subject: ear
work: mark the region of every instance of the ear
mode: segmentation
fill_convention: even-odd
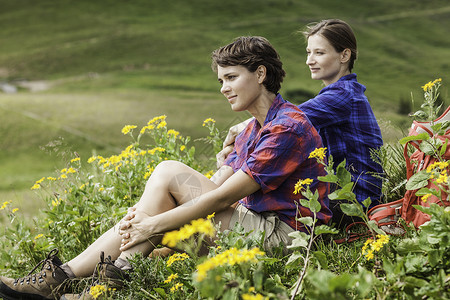
[[[351,55],[351,50],[347,48],[345,49],[341,52],[341,63],[346,63],[350,61]]]
[[[267,74],[267,70],[265,66],[264,65],[260,65],[255,71],[258,79],[258,83],[262,84],[263,83],[265,79]]]

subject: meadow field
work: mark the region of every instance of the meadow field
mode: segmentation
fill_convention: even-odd
[[[367,94],[383,129],[384,140],[395,143],[411,121],[405,115],[414,109],[411,98],[420,98],[420,86],[429,80],[436,78],[448,79],[450,39],[448,35],[450,7],[446,1],[359,1],[313,1],[230,1],[225,4],[215,1],[130,1],[125,3],[105,0],[99,1],[2,1],[0,13],[0,82],[14,84],[19,92],[12,94],[0,93],[0,197],[4,199],[30,202],[29,187],[34,180],[52,172],[63,164],[55,152],[55,143],[66,151],[76,151],[85,156],[97,152],[108,154],[123,145],[120,127],[129,123],[142,124],[156,115],[167,114],[169,123],[184,134],[197,138],[203,134],[199,125],[207,117],[215,117],[220,130],[224,130],[237,119],[246,118],[232,113],[218,91],[219,87],[209,65],[212,50],[240,35],[261,35],[267,37],[280,52],[288,75],[283,85],[282,93],[293,102],[301,102],[320,91],[321,83],[311,80],[305,63],[304,40],[299,32],[310,22],[335,17],[345,19],[354,27],[359,43],[359,58],[355,69],[361,82],[368,86]],[[447,89],[442,89],[442,99],[447,98]]]
[[[321,82],[311,80],[305,61],[305,42],[300,32],[309,23],[330,18],[342,18],[354,28],[358,41],[359,55],[354,70],[367,89],[366,93],[381,127],[385,143],[398,148],[398,140],[406,135],[412,120],[408,114],[419,109],[423,101],[423,84],[438,78],[442,79],[439,101],[449,106],[450,56],[450,3],[445,0],[366,0],[362,1],[244,0],[214,1],[208,0],[174,1],[140,0],[121,1],[109,0],[0,0],[0,136],[0,224],[6,225],[0,248],[0,268],[16,275],[22,273],[54,246],[70,248],[61,255],[68,260],[121,215],[142,189],[143,178],[148,170],[143,161],[134,161],[135,171],[123,170],[124,177],[135,173],[133,180],[100,176],[107,168],[87,164],[89,157],[107,157],[121,153],[130,143],[130,136],[120,132],[125,125],[143,126],[155,117],[165,115],[168,126],[158,133],[164,142],[160,147],[174,147],[168,130],[173,129],[191,140],[185,147],[195,146],[195,157],[179,149],[154,155],[160,159],[179,158],[205,172],[214,168],[214,148],[200,140],[210,134],[202,121],[213,117],[217,129],[223,133],[232,125],[249,117],[246,113],[233,113],[220,93],[216,76],[210,69],[210,55],[213,50],[241,35],[260,35],[268,38],[280,54],[287,74],[281,92],[291,102],[300,103],[317,94],[322,87]],[[210,278],[202,285],[191,278],[199,258],[169,268],[159,261],[137,260],[137,278],[118,299],[128,299],[130,294],[139,299],[183,299],[184,295],[194,298],[220,291],[218,298],[233,299],[253,287],[271,299],[287,299],[301,271],[312,265],[316,268],[301,295],[310,299],[348,299],[350,291],[362,299],[415,299],[416,294],[437,300],[448,285],[448,247],[448,231],[431,241],[424,235],[412,233],[403,241],[394,240],[376,260],[365,259],[362,242],[344,246],[329,246],[326,241],[320,242],[314,252],[312,262],[299,269],[297,265],[301,255],[286,257],[266,257],[248,269],[255,286],[239,285],[239,292],[229,287],[222,289],[228,276],[248,279],[246,274],[228,270],[222,281],[216,283]],[[44,191],[31,189],[40,178],[59,177],[61,170],[80,163],[83,171],[59,186],[49,184]],[[259,241],[245,241],[235,232],[219,240],[224,248],[246,248],[257,245]],[[185,286],[169,293],[175,285],[162,282],[176,270]],[[419,249],[417,240],[433,243],[439,250]],[[449,224],[448,213],[434,211],[437,221]],[[429,254],[435,260],[425,267],[424,257]],[[98,187],[110,185],[118,190],[99,191]],[[113,219],[100,225],[105,213]],[[68,201],[62,206],[56,191]],[[75,216],[90,209],[87,218]],[[416,255],[405,254],[408,247],[414,249]],[[322,286],[314,286],[314,281],[327,283]],[[65,224],[60,229],[50,224]],[[144,276],[154,267],[150,278]]]

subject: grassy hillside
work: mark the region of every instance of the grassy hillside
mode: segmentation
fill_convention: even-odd
[[[198,137],[206,133],[200,124],[206,117],[215,117],[221,129],[247,116],[232,114],[218,91],[219,86],[209,66],[211,51],[239,35],[261,35],[267,37],[280,52],[288,75],[284,83],[282,92],[289,95],[319,92],[322,84],[311,80],[305,61],[304,41],[297,31],[310,22],[326,18],[343,18],[354,27],[359,43],[359,57],[355,69],[361,82],[368,86],[367,94],[382,126],[385,140],[396,140],[399,129],[391,129],[390,122],[404,129],[410,121],[397,113],[400,109],[400,102],[409,103],[411,91],[419,106],[422,100],[420,86],[432,79],[441,77],[446,88],[450,79],[450,39],[448,35],[450,8],[448,1],[375,0],[363,1],[237,0],[221,1],[199,0],[185,1],[179,0],[167,1],[145,0],[122,1],[106,0],[91,1],[49,0],[0,0],[0,82],[4,81],[20,86],[17,94],[0,94],[0,200],[18,197],[36,180],[62,165],[62,159],[51,151],[57,147],[68,151],[77,151],[87,157],[93,150],[107,154],[124,147],[128,142],[119,131],[126,124],[141,125],[156,115],[167,114],[169,125],[187,135]],[[45,91],[31,92],[26,86],[31,83],[44,85]],[[442,89],[442,98],[449,102],[448,89]]]

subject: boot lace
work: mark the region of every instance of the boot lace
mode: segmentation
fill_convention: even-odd
[[[18,283],[23,284],[24,282],[29,285],[31,281],[34,285],[38,280],[41,284],[46,276],[46,270],[50,270],[51,270],[52,276],[55,277],[56,272],[55,274],[56,269],[54,264],[53,263],[54,258],[56,257],[59,252],[59,250],[55,248],[48,253],[47,258],[41,261],[25,276],[21,278],[19,278],[14,281],[14,285],[17,285]],[[41,267],[40,271],[34,274],[33,274],[37,268],[38,269],[39,265]],[[44,269],[45,267],[46,269],[45,271]]]

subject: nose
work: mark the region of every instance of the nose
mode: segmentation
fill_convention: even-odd
[[[306,63],[307,65],[311,65],[314,64],[315,60],[314,62],[314,58],[312,54],[308,55],[307,56]]]
[[[221,93],[225,95],[227,93],[231,90],[230,89],[229,85],[228,85],[225,83],[223,83],[221,89],[220,88]]]

